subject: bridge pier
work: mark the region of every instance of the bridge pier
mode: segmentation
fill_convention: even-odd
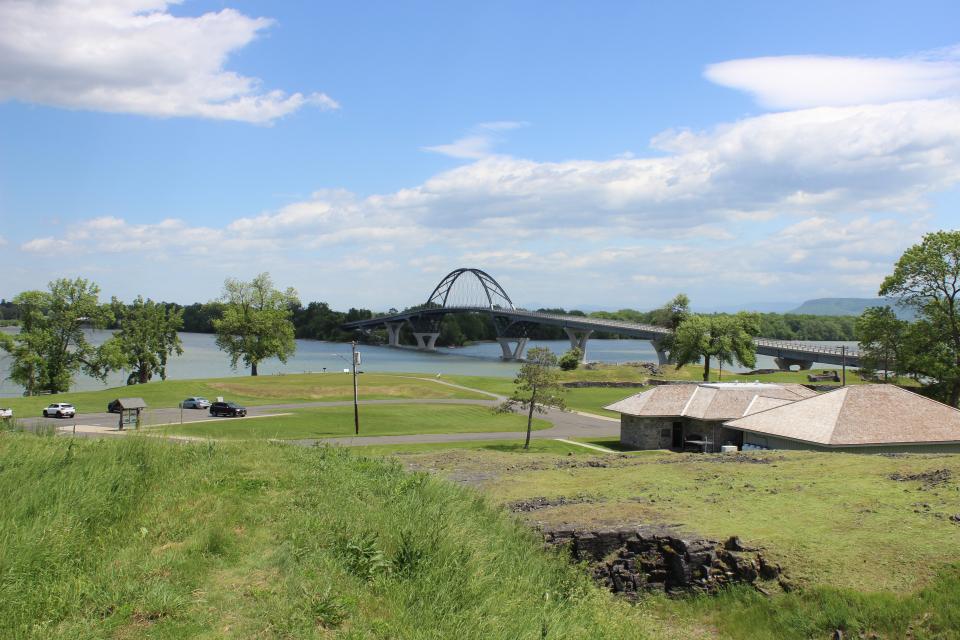
[[[395,347],[401,346],[399,341],[401,330],[405,323],[405,321],[400,321],[398,322],[389,322],[385,323],[388,334],[388,345]]]
[[[503,351],[503,360],[520,360],[523,356],[524,351],[528,342],[529,338],[514,338],[502,337],[497,339]],[[516,343],[515,347],[510,346],[512,343]]]
[[[421,350],[434,351],[436,350],[436,342],[440,334],[439,332],[424,332],[426,333],[416,332],[413,334],[417,341],[417,348]]]
[[[581,352],[581,362],[586,362],[586,349],[589,337],[593,334],[593,330],[581,330],[579,331],[565,327],[564,330],[567,335],[571,345],[571,349],[575,349],[579,348]]]
[[[790,370],[792,365],[798,365],[800,371],[810,370],[815,362],[808,360],[804,360],[780,356],[773,359],[778,368],[785,371]]]
[[[658,365],[663,366],[670,364],[670,352],[664,349],[655,347],[658,361]]]

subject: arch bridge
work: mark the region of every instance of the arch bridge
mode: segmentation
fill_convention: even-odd
[[[623,337],[649,340],[656,350],[660,364],[668,363],[669,354],[661,345],[671,330],[659,326],[625,321],[529,311],[516,307],[504,288],[487,272],[474,268],[459,268],[446,275],[436,286],[424,304],[399,312],[343,324],[343,329],[367,332],[386,326],[389,346],[400,347],[400,331],[409,324],[417,343],[416,349],[435,352],[443,317],[452,313],[478,313],[491,316],[505,360],[521,360],[529,340],[530,328],[539,325],[555,326],[564,329],[572,348],[580,348],[585,358],[589,339],[595,332],[613,333]],[[814,363],[859,367],[859,352],[848,349],[755,337],[756,353],[774,357],[781,370],[797,364],[801,370],[810,369]]]

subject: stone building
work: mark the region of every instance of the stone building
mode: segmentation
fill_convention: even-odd
[[[640,449],[658,449],[718,451],[723,444],[743,445],[743,431],[727,427],[724,423],[750,414],[815,396],[815,392],[796,384],[744,383],[665,384],[605,407],[621,414],[621,443]]]
[[[899,452],[960,452],[960,410],[893,385],[872,384],[847,386],[813,397],[759,411],[749,411],[746,416],[725,423],[723,428],[741,433],[743,445],[763,448],[827,450],[870,453]]]

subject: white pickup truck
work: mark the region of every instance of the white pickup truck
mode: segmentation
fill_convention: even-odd
[[[9,408],[0,408],[0,419],[11,419],[13,416],[13,409]]]

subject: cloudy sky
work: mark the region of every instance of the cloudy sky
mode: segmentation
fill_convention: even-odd
[[[647,309],[684,290],[702,308],[787,304],[824,296],[872,296],[899,253],[929,230],[960,227],[960,6],[950,1],[768,3],[413,2],[303,3],[134,0],[1,0],[0,5],[0,298],[64,276],[91,278],[109,295],[193,302],[215,298],[226,276],[248,278],[264,270],[308,300],[381,309],[419,303],[445,273],[461,265],[483,268],[500,280],[518,305]]]

